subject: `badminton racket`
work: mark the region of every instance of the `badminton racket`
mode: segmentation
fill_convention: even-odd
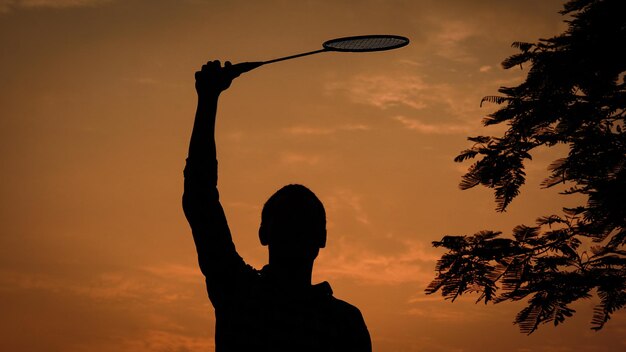
[[[409,39],[405,37],[396,35],[364,35],[362,36],[355,36],[345,37],[328,40],[322,44],[322,49],[278,58],[270,60],[257,62],[246,62],[235,65],[238,69],[239,74],[246,72],[263,65],[287,60],[310,55],[326,52],[370,52],[390,50],[403,47],[409,44]]]

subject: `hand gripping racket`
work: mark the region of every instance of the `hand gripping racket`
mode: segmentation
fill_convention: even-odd
[[[396,35],[365,35],[363,36],[355,36],[332,39],[327,41],[322,44],[323,48],[321,49],[294,55],[287,56],[270,60],[257,62],[245,62],[234,65],[233,66],[238,68],[238,74],[246,72],[263,65],[315,54],[325,52],[369,52],[390,50],[402,47],[409,44],[409,39],[405,37]]]

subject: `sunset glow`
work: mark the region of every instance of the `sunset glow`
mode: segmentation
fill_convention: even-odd
[[[328,242],[315,264],[313,282],[330,281],[335,295],[359,307],[370,330],[374,351],[616,351],[626,349],[626,313],[617,313],[600,333],[589,330],[594,300],[575,303],[576,315],[561,327],[546,326],[528,337],[511,323],[521,304],[475,305],[476,296],[463,297],[454,303],[423,294],[442,251],[431,248],[431,242],[449,234],[470,234],[487,228],[507,232],[520,223],[532,224],[536,217],[560,210],[565,202],[556,189],[539,189],[549,163],[565,149],[541,150],[527,166],[528,182],[506,213],[496,213],[492,194],[488,189],[459,190],[458,183],[469,165],[453,163],[455,155],[470,145],[466,136],[501,133],[503,127],[482,128],[481,119],[496,107],[479,105],[482,97],[522,81],[528,68],[503,70],[499,63],[514,51],[510,43],[554,36],[565,29],[559,0],[451,1],[411,0],[320,1],[0,0],[0,160],[2,164],[0,219],[0,351],[46,351],[83,352],[214,351],[214,315],[197,262],[193,240],[181,207],[185,158],[196,105],[194,74],[207,60],[258,61],[314,50],[330,38],[368,34],[398,34],[412,39],[408,47],[377,53],[325,53],[261,67],[238,78],[220,99],[217,126],[220,195],[237,248],[246,261],[259,269],[267,262],[267,248],[260,246],[257,234],[262,205],[271,194],[285,184],[302,183],[315,192],[325,205],[328,219]]]

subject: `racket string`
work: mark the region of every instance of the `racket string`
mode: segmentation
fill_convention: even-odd
[[[334,41],[327,43],[327,47],[334,49],[351,51],[374,50],[385,48],[397,47],[405,43],[407,41],[402,39],[393,37],[371,37],[369,38],[359,38],[349,39]]]

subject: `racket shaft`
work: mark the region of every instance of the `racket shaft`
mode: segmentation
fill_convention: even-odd
[[[328,51],[330,51],[326,49],[319,49],[321,50],[317,50],[299,54],[283,57],[275,59],[262,62],[262,64],[267,64],[286,60],[310,55]]]

